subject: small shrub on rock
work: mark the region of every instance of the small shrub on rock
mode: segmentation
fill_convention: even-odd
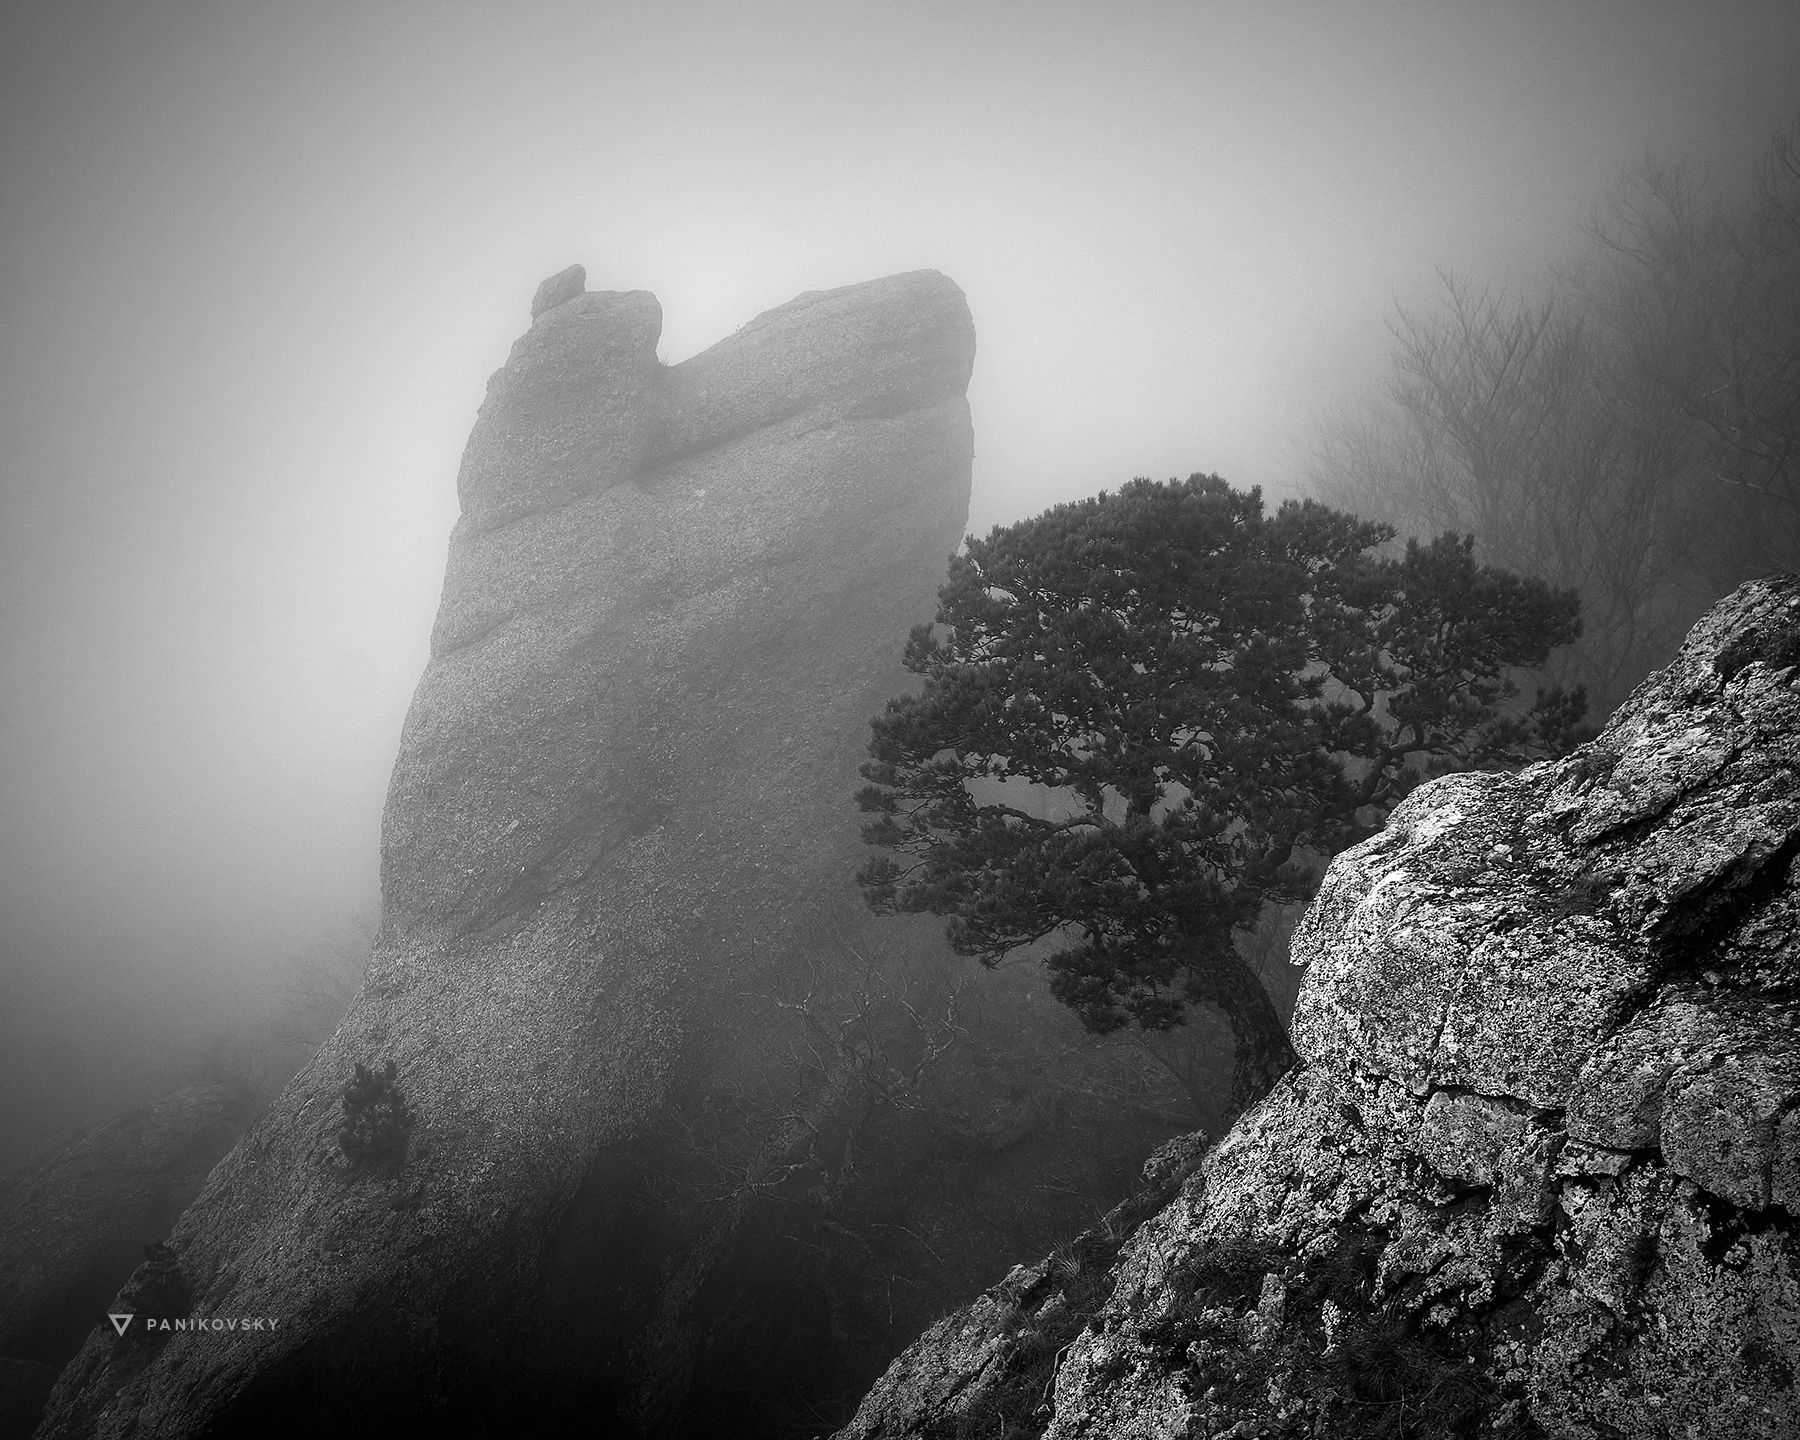
[[[144,1260],[129,1278],[114,1302],[117,1310],[144,1317],[141,1323],[126,1326],[116,1337],[119,1344],[133,1346],[153,1342],[166,1336],[167,1332],[152,1329],[149,1321],[183,1319],[192,1312],[191,1294],[174,1250],[164,1241],[143,1246]],[[99,1324],[110,1325],[110,1319],[102,1319]]]
[[[391,1058],[378,1072],[359,1062],[341,1095],[343,1114],[339,1128],[339,1146],[353,1165],[367,1166],[403,1160],[414,1117],[397,1084],[397,1065]]]

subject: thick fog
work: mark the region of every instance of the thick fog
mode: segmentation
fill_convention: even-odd
[[[1524,286],[1570,251],[1609,184],[1647,152],[1736,177],[1800,102],[1800,10],[1787,1],[1300,4],[247,4],[132,2],[9,8],[0,25],[0,306],[0,737],[0,1164],[189,1074],[217,1037],[259,1022],[280,997],[291,958],[329,951],[376,912],[379,813],[405,707],[426,656],[463,438],[543,275],[580,260],[592,289],[652,289],[665,308],[664,359],[687,357],[794,294],[922,266],[943,270],[966,290],[977,327],[975,531],[1132,478],[1205,471],[1292,495],[1309,418],[1368,383],[1385,359],[1393,303],[1432,292],[1439,268]]]

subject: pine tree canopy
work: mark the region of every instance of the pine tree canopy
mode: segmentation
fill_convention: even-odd
[[[1586,704],[1580,693],[1543,692],[1526,708],[1510,672],[1538,665],[1580,631],[1576,595],[1475,562],[1472,539],[1449,534],[1394,557],[1376,553],[1395,532],[1307,500],[1265,515],[1260,491],[1238,492],[1214,475],[1178,482],[1137,481],[968,541],[939,593],[936,622],[912,630],[904,662],[926,682],[875,719],[859,806],[874,817],[863,836],[877,851],[857,876],[874,910],[943,914],[952,948],[988,963],[1043,940],[1054,993],[1094,1030],[1177,1025],[1191,1002],[1219,1003],[1238,1032],[1268,1025],[1244,1000],[1233,934],[1254,924],[1264,903],[1303,900],[1316,884],[1318,862],[1373,832],[1393,806],[1425,777],[1451,770],[1504,768],[1565,748]]]

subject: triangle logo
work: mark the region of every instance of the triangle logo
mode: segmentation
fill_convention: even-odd
[[[109,1313],[108,1318],[112,1323],[117,1334],[122,1337],[128,1325],[134,1317],[133,1313]]]

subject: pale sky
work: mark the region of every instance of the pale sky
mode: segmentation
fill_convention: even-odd
[[[1620,172],[1649,151],[1737,177],[1800,107],[1800,7],[1789,0],[1412,0],[1203,3],[447,3],[124,0],[7,7],[0,35],[0,1009],[0,1038],[78,1033],[114,1049],[142,1034],[200,1033],[257,995],[270,963],[373,903],[382,794],[437,602],[459,455],[490,372],[502,362],[542,276],[580,260],[594,289],[652,289],[666,312],[663,358],[681,360],[796,293],[931,266],[963,286],[977,329],[973,530],[1129,480],[1206,471],[1289,495],[1308,419],[1379,371],[1393,301],[1429,297],[1438,267],[1517,286],[1573,253],[1588,214]]]

